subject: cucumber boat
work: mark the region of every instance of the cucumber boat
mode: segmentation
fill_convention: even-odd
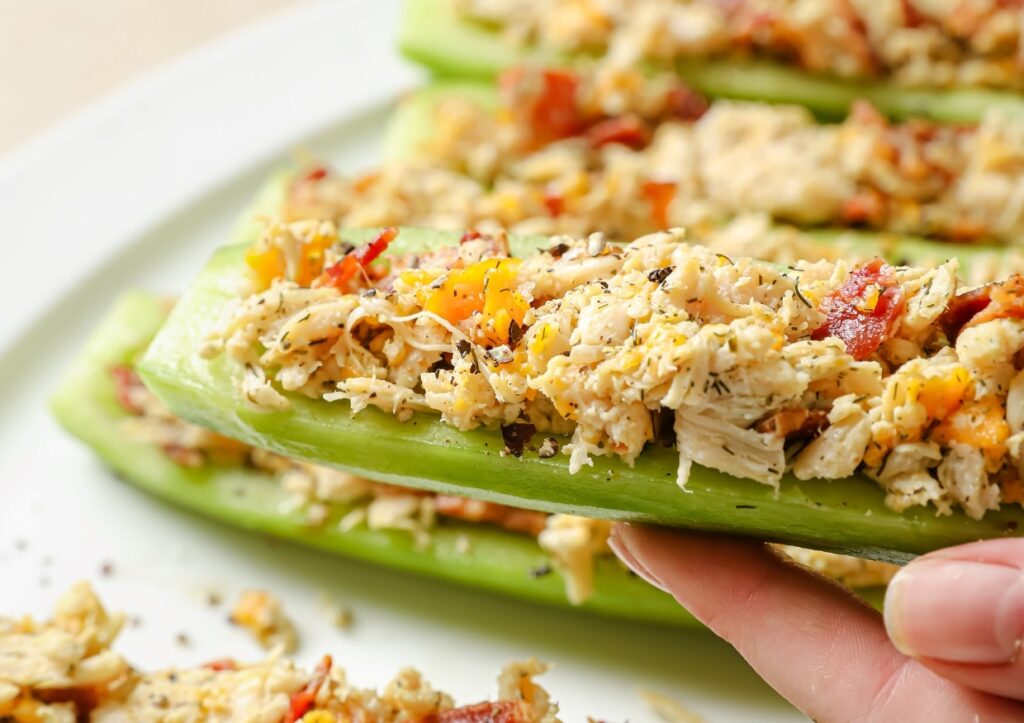
[[[904,561],[916,554],[965,541],[1018,534],[1024,511],[1009,503],[974,520],[957,509],[939,517],[933,509],[916,507],[898,513],[886,505],[886,494],[875,482],[860,475],[827,481],[784,476],[776,488],[694,464],[683,492],[676,484],[680,458],[674,451],[649,444],[632,466],[617,458],[599,457],[570,475],[563,457],[544,458],[532,452],[516,457],[507,454],[507,442],[498,430],[482,428],[461,432],[441,422],[436,416],[417,412],[404,421],[372,407],[353,415],[347,403],[332,403],[285,392],[286,411],[252,407],[236,386],[241,366],[222,355],[208,360],[195,354],[230,306],[240,284],[250,277],[245,246],[219,250],[179,303],[139,364],[146,384],[180,417],[258,447],[398,485],[460,495],[518,507],[590,517],[653,523],[756,537],[773,541],[891,561]],[[456,246],[461,234],[403,228],[395,237],[389,250],[393,255]],[[544,237],[510,237],[511,255],[525,259],[551,242]],[[342,231],[340,242],[355,245],[379,238],[380,231]],[[916,247],[895,247],[901,258],[913,260]],[[970,251],[963,248],[962,259],[970,259]]]
[[[770,60],[686,58],[675,63],[674,70],[692,88],[708,96],[802,105],[823,118],[842,118],[857,100],[866,99],[887,115],[895,118],[926,117],[953,123],[975,121],[992,108],[1016,115],[1024,115],[1024,94],[1016,90],[975,87],[932,88],[901,85],[886,79],[859,80],[833,77]],[[523,44],[509,41],[495,26],[473,20],[458,12],[454,0],[405,0],[399,42],[403,54],[444,77],[488,79],[511,67],[527,64],[585,66],[597,62],[596,58],[581,54],[570,54],[532,43]]]
[[[487,525],[448,520],[433,527],[422,542],[403,530],[338,529],[338,522],[353,506],[331,504],[329,517],[314,527],[303,511],[290,504],[290,496],[274,476],[240,464],[214,463],[188,467],[178,463],[157,445],[126,433],[125,424],[133,418],[119,401],[113,369],[133,366],[167,317],[169,302],[144,292],[128,292],[119,299],[97,329],[52,398],[51,408],[63,427],[88,445],[127,482],[164,501],[235,527],[292,541],[322,551],[534,602],[569,607],[563,576],[533,538]],[[701,626],[670,597],[641,581],[608,555],[595,558],[593,591],[579,609],[607,616],[691,627]],[[878,599],[881,591],[866,590],[864,594]]]

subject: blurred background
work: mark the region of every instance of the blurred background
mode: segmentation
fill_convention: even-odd
[[[298,3],[302,0],[27,0],[0,0],[0,96],[3,100],[0,116],[0,155],[101,94],[163,62],[237,26]]]

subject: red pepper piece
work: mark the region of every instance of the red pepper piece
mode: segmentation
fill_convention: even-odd
[[[397,235],[398,230],[392,227],[384,229],[378,236],[369,243],[360,248],[346,254],[342,259],[326,269],[313,283],[314,287],[332,286],[343,292],[347,291],[350,283],[356,276],[360,270],[364,270],[385,251]]]
[[[843,285],[829,294],[822,303],[819,310],[827,316],[824,324],[813,332],[812,339],[819,340],[832,336],[840,339],[845,343],[847,352],[859,361],[865,359],[875,352],[884,340],[891,334],[893,326],[904,306],[902,290],[891,276],[890,268],[880,259],[875,259],[854,269]],[[878,287],[878,295],[873,308],[865,309],[867,292],[872,285]]]
[[[306,686],[292,695],[287,713],[282,723],[295,723],[314,708],[317,692],[329,674],[332,664],[332,658],[325,655],[314,671],[313,676]]]
[[[576,96],[579,82],[576,74],[566,70],[550,69],[536,70],[517,67],[504,72],[498,81],[504,105],[510,109],[523,132],[528,147],[536,148],[557,140],[577,135],[584,130],[585,124],[577,105]]]

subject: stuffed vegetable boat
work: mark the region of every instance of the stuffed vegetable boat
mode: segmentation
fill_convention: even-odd
[[[133,366],[172,307],[167,301],[139,292],[124,294],[109,313],[52,400],[53,411],[68,430],[95,449],[124,479],[161,498],[233,525],[268,533],[345,556],[539,602],[575,606],[599,614],[691,626],[698,624],[666,595],[640,582],[613,559],[606,541],[610,523],[566,515],[552,515],[447,495],[438,495],[378,483],[321,466],[304,463],[248,446],[174,417],[141,382]],[[785,553],[853,587],[874,603],[895,569],[881,563],[788,547]]]
[[[708,95],[804,105],[821,116],[842,117],[854,101],[865,97],[890,116],[927,116],[949,121],[977,120],[986,109],[998,107],[1017,114],[1024,112],[1024,71],[1021,5],[993,0],[940,2],[841,0],[803,3],[780,0],[746,0],[724,3],[713,0],[617,0],[601,3],[469,0],[406,0],[400,41],[403,52],[442,75],[454,77],[488,77],[516,64],[556,64],[594,67],[612,83],[640,69],[650,72],[669,67],[695,89]]]
[[[1013,363],[1020,332],[1016,278],[976,290],[960,289],[957,261],[926,267],[818,262],[789,268],[725,256],[687,242],[681,231],[652,234],[622,248],[597,235],[584,239],[459,235],[409,230],[338,234],[329,222],[272,223],[255,246],[220,251],[172,314],[140,365],[143,378],[177,415],[258,446],[389,482],[550,511],[737,532],[798,544],[896,559],[963,540],[1016,533],[1022,515],[1016,471],[1020,377]]]
[[[771,221],[811,227],[851,228],[961,242],[989,241],[1012,245],[1024,239],[1024,118],[989,110],[978,124],[946,125],[919,119],[899,123],[888,121],[866,102],[858,102],[841,124],[822,124],[799,106],[707,99],[669,76],[646,78],[623,89],[602,84],[593,74],[562,69],[518,67],[504,73],[496,84],[441,84],[404,99],[391,122],[390,159],[379,168],[350,181],[314,168],[293,189],[285,218],[329,218],[342,226],[414,225],[435,228],[509,229],[519,233],[584,235],[599,230],[612,238],[627,239],[674,226],[706,227],[761,213]]]
[[[280,723],[315,723],[338,720],[433,721],[440,723],[467,723],[484,720],[499,720],[514,723],[556,723],[559,708],[533,677],[546,671],[548,666],[533,659],[507,665],[498,677],[498,695],[493,699],[458,707],[449,695],[432,687],[416,670],[405,668],[380,692],[351,685],[342,669],[327,655],[310,671],[274,654],[263,662],[246,664],[227,657],[194,667],[145,673],[136,669],[112,647],[125,621],[125,615],[108,612],[87,583],[78,583],[58,601],[51,619],[0,617],[0,719],[22,721],[117,723],[181,720],[194,721],[256,720]]]

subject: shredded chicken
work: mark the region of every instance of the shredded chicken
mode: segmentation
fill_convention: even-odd
[[[511,663],[498,676],[499,694],[495,700],[457,707],[450,696],[431,687],[416,670],[404,669],[380,692],[349,685],[344,672],[327,657],[311,672],[275,655],[261,663],[247,664],[224,658],[198,667],[146,673],[133,669],[111,648],[124,616],[107,614],[88,584],[79,583],[59,601],[54,617],[48,621],[0,619],[0,719],[54,723],[155,723],[169,720],[210,723],[245,720],[269,723],[317,723],[340,720],[372,720],[384,723],[414,720],[434,720],[443,723],[498,719],[512,723],[557,723],[557,706],[533,678],[547,671],[547,666],[535,660]]]

